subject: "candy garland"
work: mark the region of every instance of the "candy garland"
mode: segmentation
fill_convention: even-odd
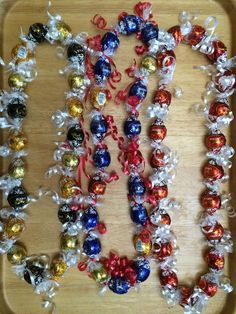
[[[127,293],[131,286],[138,288],[139,283],[144,281],[148,278],[150,271],[149,260],[144,256],[150,253],[151,247],[149,239],[151,234],[144,229],[135,237],[136,249],[138,253],[142,253],[144,257],[140,256],[133,260],[130,260],[126,257],[119,257],[115,252],[111,252],[109,258],[104,257],[100,258],[101,245],[97,234],[91,231],[98,226],[98,215],[94,206],[85,210],[82,218],[86,223],[86,227],[90,232],[84,241],[83,248],[83,253],[91,259],[80,262],[78,266],[80,270],[87,270],[88,274],[102,287],[102,293],[106,290],[107,286],[114,292],[120,294]],[[147,88],[148,76],[156,70],[156,62],[153,57],[149,55],[142,61],[142,69],[136,72],[136,79],[134,83],[128,86],[126,90],[118,93],[116,101],[124,100],[128,94],[127,105],[128,117],[124,125],[124,131],[127,137],[127,141],[120,137],[116,138],[122,151],[119,157],[120,162],[123,166],[123,171],[130,176],[129,183],[129,198],[131,202],[131,218],[138,226],[138,232],[142,225],[148,225],[148,214],[146,209],[143,204],[150,201],[145,192],[146,188],[142,173],[144,169],[144,159],[139,149],[139,135],[141,131],[141,124],[138,118],[138,110],[141,106],[141,102],[145,99],[147,92]],[[139,12],[140,16],[130,16],[126,14],[121,15],[118,27],[106,33],[101,41],[104,45],[104,39],[107,39],[106,49],[105,53],[113,54],[119,43],[117,33],[129,34],[138,32],[142,28],[143,39],[146,43],[150,40],[149,36],[158,35],[153,30],[157,29],[154,24],[150,31],[150,25],[144,18],[144,8],[139,10],[140,3],[134,8]],[[98,169],[97,173],[99,174],[96,180],[92,179],[89,185],[89,191],[92,198],[97,197],[98,194],[104,194],[106,183],[101,181],[101,168],[108,166],[110,157],[104,149],[104,145],[103,138],[106,132],[106,123],[100,112],[96,112],[96,119],[92,118],[91,129],[95,145],[102,145],[103,154],[98,157],[96,152],[94,156],[94,162]],[[92,19],[95,24],[104,29],[106,24],[104,19],[97,15]],[[169,175],[173,171],[173,167],[166,166],[166,171]],[[167,208],[173,207],[177,205],[168,200]],[[95,78],[97,77],[96,65],[94,66]],[[148,20],[150,16],[146,10],[145,15]],[[94,104],[94,97],[92,97],[92,104]],[[95,192],[99,186],[99,193]],[[171,151],[169,155],[173,157]],[[98,121],[98,113],[99,115],[99,124]],[[96,126],[96,133],[94,130]]]
[[[201,110],[207,121],[207,126],[210,132],[206,137],[206,146],[208,149],[207,157],[209,160],[203,168],[203,172],[204,182],[206,189],[201,198],[201,202],[204,209],[203,217],[200,222],[200,226],[207,239],[207,243],[210,248],[206,255],[206,260],[209,268],[209,272],[201,277],[198,283],[193,289],[183,286],[178,286],[178,280],[175,267],[176,261],[174,256],[173,243],[170,239],[169,218],[166,227],[151,228],[152,236],[155,240],[154,246],[158,241],[157,250],[157,258],[160,268],[160,282],[162,286],[162,293],[170,305],[177,303],[184,307],[184,313],[201,313],[208,299],[214,296],[218,288],[223,289],[227,293],[232,291],[232,288],[224,274],[224,254],[227,252],[232,252],[232,241],[230,232],[224,228],[218,221],[218,217],[217,210],[224,209],[229,211],[229,217],[233,212],[231,206],[229,205],[230,195],[220,194],[220,183],[227,181],[228,177],[224,170],[232,166],[229,159],[233,156],[234,152],[233,148],[227,145],[225,136],[221,133],[220,129],[229,125],[233,118],[227,98],[234,93],[236,79],[234,74],[229,70],[235,64],[234,59],[227,60],[227,50],[225,46],[213,33],[218,21],[213,17],[207,17],[204,28],[198,25],[192,25],[191,20],[191,16],[184,11],[180,17],[181,25],[172,27],[168,32],[173,36],[176,46],[182,41],[192,46],[194,50],[198,49],[203,53],[207,55],[210,60],[214,62],[214,66],[202,67],[210,71],[212,81],[208,84],[204,99],[204,105]],[[158,159],[152,157],[151,164],[156,168],[162,167],[165,162],[166,153],[158,153]],[[151,219],[152,225],[157,223],[162,212],[162,201],[160,201]],[[159,119],[162,112],[155,108],[155,104],[148,113],[155,113]],[[149,178],[153,185],[160,172]],[[163,57],[157,46],[157,63],[161,55]],[[174,52],[171,50],[165,53],[174,58]],[[167,59],[166,62],[171,67],[171,59]],[[151,193],[155,192],[156,186],[151,189]],[[150,137],[152,140],[153,134],[151,130]],[[213,27],[208,26],[213,22]]]
[[[55,305],[53,302],[54,291],[60,286],[58,281],[69,268],[77,263],[77,250],[76,241],[65,239],[62,242],[62,251],[54,257],[51,262],[47,255],[34,255],[28,256],[25,247],[18,243],[19,238],[25,227],[25,222],[28,216],[24,211],[32,201],[36,201],[44,195],[46,195],[50,193],[41,189],[37,198],[30,196],[22,185],[23,179],[25,175],[25,161],[21,158],[27,155],[26,147],[27,143],[27,139],[22,129],[23,120],[27,114],[26,102],[28,98],[25,90],[29,82],[33,81],[37,75],[36,68],[35,52],[38,45],[46,40],[52,44],[59,42],[66,46],[70,44],[72,40],[72,36],[70,27],[64,23],[60,16],[52,16],[48,11],[49,21],[46,25],[39,23],[31,25],[29,31],[28,35],[20,34],[21,43],[15,46],[12,51],[12,61],[7,65],[10,72],[8,83],[11,91],[1,91],[0,99],[1,103],[1,110],[4,116],[1,119],[1,128],[9,128],[10,130],[6,145],[0,147],[0,154],[4,157],[11,156],[12,160],[9,166],[8,174],[1,178],[1,187],[10,206],[1,209],[0,213],[1,223],[0,225],[1,229],[0,254],[7,253],[7,258],[13,266],[13,271],[22,279],[33,286],[36,293],[44,296],[42,307],[51,308],[54,313]]]

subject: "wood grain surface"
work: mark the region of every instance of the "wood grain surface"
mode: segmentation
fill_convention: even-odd
[[[167,125],[168,133],[166,144],[178,152],[179,164],[176,179],[170,189],[170,196],[182,203],[182,210],[172,214],[173,230],[177,236],[179,248],[178,265],[180,281],[185,284],[193,284],[206,269],[203,257],[205,243],[197,222],[201,209],[199,202],[199,196],[203,189],[201,174],[201,167],[205,161],[203,140],[205,132],[204,121],[193,112],[193,105],[200,101],[200,97],[208,78],[198,70],[193,69],[193,65],[202,65],[207,63],[206,58],[197,52],[193,52],[189,47],[182,45],[176,49],[177,67],[171,89],[180,85],[183,90],[183,98],[173,100]],[[65,77],[58,75],[58,70],[63,67],[66,61],[57,59],[55,48],[46,44],[38,48],[37,58],[38,78],[27,88],[30,98],[28,103],[29,113],[25,121],[24,128],[29,140],[29,155],[27,159],[28,172],[24,184],[31,193],[35,192],[39,185],[56,190],[58,177],[47,181],[43,175],[48,167],[53,164],[52,154],[55,147],[53,142],[59,138],[55,136],[56,131],[50,120],[52,113],[64,105],[63,93],[68,89]],[[158,270],[157,265],[152,264],[152,273],[148,281],[141,285],[140,294],[133,291],[122,297],[109,292],[103,297],[98,296],[95,282],[76,269],[71,270],[61,281],[62,285],[56,299],[58,314],[78,314],[99,313],[114,314],[122,313],[157,314],[182,313],[182,308],[169,309],[160,295],[160,289],[157,274]],[[103,204],[99,209],[100,216],[107,224],[108,232],[102,239],[103,253],[107,254],[112,249],[131,257],[135,254],[132,242],[133,225],[130,220],[126,185],[127,179],[121,172],[117,159],[118,151],[114,142],[109,139],[108,143],[112,158],[110,169],[116,169],[120,175],[120,181],[109,185]],[[160,27],[169,28],[177,23],[179,12],[183,10],[200,13],[199,23],[203,25],[205,17],[215,15],[219,21],[217,33],[229,48],[229,54],[235,53],[235,1],[189,0],[153,0],[154,19],[158,21]],[[90,24],[90,19],[98,12],[108,20],[108,25],[114,25],[121,11],[132,12],[135,1],[83,0],[54,0],[52,11],[62,15],[64,20],[71,26],[74,33],[85,31],[92,35],[99,32]],[[44,199],[28,207],[30,217],[22,241],[27,247],[29,254],[38,253],[54,254],[58,249],[60,225],[57,218],[57,206],[49,199]],[[29,25],[35,22],[46,22],[46,0],[1,1],[1,52],[6,62],[10,59],[11,48],[18,42],[18,35],[21,27],[27,32]],[[18,279],[12,272],[5,256],[1,262],[0,275],[0,314],[38,314],[46,312],[40,306],[40,297],[34,294],[31,287]],[[209,303],[205,313],[212,314],[224,313],[229,314],[236,313],[236,292],[227,297],[220,291]],[[135,38],[123,38],[115,60],[119,70],[123,73],[130,64],[134,56]],[[146,143],[148,122],[146,118],[146,109],[158,80],[154,75],[151,80],[149,97],[145,102],[141,110],[142,134],[143,143],[141,148],[146,158],[150,154],[150,146]],[[126,110],[121,106],[117,107],[111,102],[106,109],[106,113],[112,114],[121,132]],[[227,269],[236,287],[235,255],[231,254]],[[235,188],[235,170],[233,170],[230,184],[224,185],[224,191],[231,190],[234,204],[236,199]],[[225,226],[230,226],[234,239],[236,236],[236,220],[229,222],[225,213],[221,213],[221,218]],[[235,133],[236,125],[234,122],[228,133],[228,138],[234,146],[236,140]],[[124,75],[118,89],[122,89],[131,81]],[[4,88],[8,75],[4,74]],[[7,165],[4,160],[3,173]]]

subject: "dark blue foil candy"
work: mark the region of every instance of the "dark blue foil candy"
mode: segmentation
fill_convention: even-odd
[[[106,121],[103,116],[99,115],[97,115],[92,118],[90,126],[91,133],[94,135],[96,135],[97,138],[102,138],[106,133],[108,129],[108,126]]]
[[[141,122],[135,118],[133,117],[131,117],[126,120],[124,124],[124,132],[127,137],[132,137],[140,134],[141,132]]]
[[[134,176],[130,178],[128,185],[129,190],[129,194],[132,196],[141,196],[145,193],[146,189],[145,185],[141,178],[138,176]]]
[[[83,250],[86,255],[90,257],[94,257],[92,256],[99,254],[101,251],[101,243],[99,239],[99,238],[88,235],[85,239],[83,245]]]
[[[128,35],[138,32],[140,28],[142,20],[140,17],[133,15],[126,15],[128,16],[124,16],[120,23],[121,31],[123,34]]]
[[[101,168],[108,167],[110,165],[111,159],[109,151],[106,149],[97,149],[94,154],[93,157],[94,164],[97,168]]]
[[[129,97],[132,96],[137,96],[140,101],[144,100],[147,94],[147,87],[143,84],[141,80],[137,80],[130,88],[129,93]]]
[[[147,209],[141,204],[135,204],[135,205],[131,207],[131,211],[130,215],[133,222],[139,225],[145,225],[145,224],[147,221],[148,216]]]
[[[156,39],[158,39],[159,30],[157,26],[156,26],[151,23],[146,23],[142,29],[141,30],[141,38],[144,43],[147,43],[151,40],[155,38]]]
[[[93,206],[92,206],[88,208],[83,212],[81,219],[82,224],[85,229],[88,230],[88,231],[93,229],[96,228],[97,225],[99,221],[99,216],[97,211],[95,207]]]
[[[144,282],[149,277],[150,273],[150,264],[148,260],[144,258],[140,258],[135,261],[134,268],[136,272],[137,276],[137,282]]]
[[[94,70],[95,78],[97,83],[101,83],[109,77],[111,73],[111,65],[109,61],[106,57],[99,57],[97,61],[94,66]]]
[[[118,47],[120,42],[118,37],[116,33],[112,32],[109,32],[105,33],[101,41],[102,49],[102,51],[110,55],[112,55]]]
[[[111,278],[108,283],[108,286],[110,290],[117,294],[126,294],[130,288],[130,284],[124,278],[120,277],[114,277],[116,278]]]

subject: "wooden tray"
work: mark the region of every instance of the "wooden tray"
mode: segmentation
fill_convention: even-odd
[[[170,189],[170,194],[183,203],[182,211],[172,214],[173,228],[177,236],[180,249],[178,265],[181,282],[191,285],[206,270],[202,254],[205,247],[202,235],[196,223],[198,214],[200,212],[199,195],[203,189],[200,168],[204,161],[204,152],[203,137],[205,132],[204,121],[195,116],[191,105],[200,101],[200,96],[207,79],[205,74],[193,69],[193,65],[201,65],[207,62],[203,56],[184,45],[177,48],[177,69],[172,87],[182,86],[184,94],[180,100],[173,99],[168,126],[167,144],[178,152],[180,161],[174,185]],[[50,121],[51,114],[58,108],[63,107],[63,94],[67,89],[66,79],[58,76],[57,71],[65,64],[65,60],[57,60],[54,47],[50,47],[46,44],[38,49],[37,59],[39,76],[29,87],[29,114],[25,123],[25,129],[29,138],[28,173],[24,184],[30,192],[34,192],[39,185],[57,189],[57,179],[45,180],[44,173],[52,162],[53,142],[56,138],[55,130]],[[58,314],[117,313],[142,313],[155,314],[182,313],[182,308],[169,309],[161,297],[157,275],[157,267],[153,264],[150,279],[142,285],[140,294],[131,291],[128,295],[119,296],[109,292],[103,297],[98,296],[96,284],[84,274],[73,269],[62,280],[62,287],[56,298]],[[236,0],[213,1],[209,0],[190,1],[186,0],[153,0],[153,9],[154,17],[161,27],[167,28],[177,23],[178,13],[183,10],[202,13],[198,23],[203,24],[205,18],[210,15],[216,16],[219,20],[217,32],[229,48],[230,53],[236,52],[235,30]],[[107,224],[108,232],[103,238],[103,249],[105,254],[112,248],[123,254],[134,254],[132,242],[132,224],[129,217],[129,207],[126,198],[126,179],[119,170],[121,180],[109,186],[100,214]],[[92,35],[98,31],[89,23],[94,14],[99,13],[108,19],[109,25],[116,22],[118,14],[122,11],[132,12],[135,1],[83,0],[54,0],[52,11],[62,15],[64,20],[70,24],[74,32],[85,31]],[[2,0],[0,10],[1,17],[0,38],[1,55],[8,61],[11,49],[18,41],[17,37],[21,26],[26,32],[30,24],[37,22],[45,22],[47,1],[43,0],[31,1],[20,0],[16,1]],[[42,252],[52,254],[58,250],[59,243],[58,238],[60,227],[57,217],[57,207],[47,198],[29,207],[30,218],[27,229],[23,236],[22,240],[26,245],[30,254]],[[5,257],[0,262],[0,314],[37,314],[46,312],[40,307],[40,297],[33,293],[31,287],[18,279],[11,271],[10,266]],[[220,292],[209,303],[206,313],[213,314],[223,313],[228,314],[236,313],[236,292],[226,296]],[[116,58],[117,68],[122,71],[128,66],[134,56],[133,50],[135,38],[122,38],[122,43]],[[125,115],[123,106],[117,107],[112,102],[105,111],[113,115],[120,129]],[[231,254],[228,263],[228,273],[236,287],[236,254]],[[230,189],[233,196],[233,203],[236,203],[235,185],[236,181],[236,164],[235,159],[230,185],[225,186],[225,190]],[[118,152],[114,143],[110,140],[109,147],[113,157],[113,167],[120,169],[116,157]],[[222,222],[230,226],[234,239],[236,236],[236,219],[229,221],[223,213]],[[149,101],[148,99],[142,109],[141,119],[144,126],[142,136],[146,139],[147,120],[145,116],[145,109]],[[236,122],[231,125],[228,137],[236,148]],[[144,143],[142,148],[147,157],[150,148]],[[119,89],[127,85],[128,80],[125,75]],[[151,81],[151,91],[155,86],[155,77]],[[2,168],[4,173],[7,162],[3,162]],[[6,86],[6,74],[2,85]]]

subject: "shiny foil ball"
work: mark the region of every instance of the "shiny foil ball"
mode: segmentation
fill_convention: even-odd
[[[176,273],[167,268],[168,269],[161,269],[160,272],[160,282],[162,286],[168,286],[166,285],[176,288],[178,285],[178,279]]]
[[[23,90],[27,87],[27,83],[25,77],[19,73],[15,72],[14,72],[10,74],[8,80],[8,84],[10,88],[18,90]]]
[[[159,30],[157,26],[152,23],[148,22],[147,24],[146,22],[141,30],[141,39],[144,43],[148,44],[149,41],[153,39],[158,39]]]
[[[137,252],[138,253],[142,255],[149,255],[151,251],[152,247],[152,243],[149,239],[149,241],[143,241],[140,237],[139,235],[138,235],[134,237],[134,245],[135,249]]]
[[[141,18],[135,15],[125,15],[121,20],[119,23],[120,29],[121,29],[121,33],[126,35],[130,35],[139,31],[141,24]]]
[[[94,66],[94,69],[95,79],[97,83],[101,83],[107,79],[110,76],[111,72],[111,66],[110,62],[107,57],[102,56],[101,58],[100,56]]]
[[[109,151],[106,149],[101,148],[96,150],[93,156],[93,159],[95,167],[100,168],[104,168],[109,166],[111,161],[111,159]]]
[[[141,62],[141,67],[145,69],[146,70],[151,74],[156,72],[157,69],[156,64],[156,59],[153,57],[148,55],[144,57]]]
[[[176,61],[176,57],[174,51],[170,50],[165,50],[167,51],[162,51],[157,54],[157,63],[158,67],[162,68],[164,67],[168,67],[175,63]]]
[[[119,45],[120,41],[116,33],[114,32],[110,32],[105,33],[101,40],[102,50],[106,54],[111,55],[115,52]]]
[[[25,103],[23,102],[19,99],[14,99],[8,104],[7,108],[7,112],[8,116],[12,119],[22,119],[26,117],[27,113],[27,109]]]
[[[227,48],[223,42],[219,40],[214,40],[212,43],[213,48],[213,52],[207,56],[211,61],[216,62],[218,59],[219,58],[223,56],[227,57]]]
[[[68,79],[68,83],[70,88],[74,90],[77,90],[81,88],[84,84],[84,76],[75,72],[73,72],[69,75]]]
[[[61,197],[67,199],[73,197],[77,192],[76,185],[77,187],[75,180],[73,178],[65,176],[62,176],[59,183],[60,187]]]
[[[99,110],[102,110],[107,103],[108,102],[106,90],[102,88],[98,87],[96,87],[92,89],[90,93],[90,102],[93,107]]]
[[[126,136],[130,138],[136,136],[138,136],[141,132],[141,122],[134,117],[130,117],[125,121],[124,126],[124,132]]]
[[[84,210],[84,211],[80,219],[82,223],[83,228],[89,231],[96,228],[97,225],[99,221],[99,216],[95,206],[91,206]]]
[[[62,234],[61,239],[61,246],[62,250],[67,250],[65,251],[71,250],[75,250],[77,249],[79,244],[77,236],[73,236],[66,234]]]
[[[23,187],[19,186],[21,187],[15,187],[11,189],[8,195],[7,200],[10,206],[14,208],[21,208],[25,206],[28,202],[28,195],[26,191]]]
[[[211,225],[202,227],[202,229],[207,239],[207,240],[212,241],[217,241],[221,239],[223,237],[224,233],[224,229],[222,225],[219,223],[217,222],[213,225]]]
[[[65,23],[62,21],[58,21],[56,24],[56,28],[58,32],[57,36],[57,40],[61,42],[65,40],[70,37],[71,37],[71,30],[70,26]]]
[[[134,262],[134,268],[136,272],[137,276],[136,280],[138,281],[136,282],[143,282],[147,280],[150,274],[150,264],[148,260],[144,258],[140,257]]]
[[[154,186],[151,191],[151,195],[157,200],[160,200],[166,198],[168,195],[168,186],[166,185],[157,185],[159,186]]]
[[[36,24],[32,24],[29,29],[28,37],[32,40],[37,43],[41,43],[45,40],[48,30],[47,26],[42,24],[43,23],[34,23]]]
[[[166,259],[167,257],[171,256],[171,255],[173,251],[173,246],[171,242],[168,242],[164,243],[154,243],[153,246],[153,253],[154,257],[160,261],[162,261]]]
[[[167,132],[167,127],[166,129],[165,125],[159,124],[154,124],[150,126],[149,131],[149,138],[154,141],[163,141],[165,139]]]
[[[199,25],[193,25],[191,30],[190,33],[185,36],[184,39],[185,42],[190,45],[195,46],[203,39],[206,33],[206,29]]]
[[[139,225],[145,225],[147,221],[148,217],[147,209],[141,204],[136,204],[132,206],[131,209],[130,215],[133,222]]]
[[[20,151],[24,149],[27,143],[27,140],[23,132],[21,131],[13,131],[9,133],[8,138],[8,142],[9,148],[15,151]]]
[[[218,101],[211,104],[209,110],[209,119],[213,122],[215,122],[216,121],[218,117],[227,116],[229,114],[230,110],[229,105],[223,102],[220,102]]]
[[[225,134],[219,133],[217,134],[210,134],[206,136],[206,145],[209,150],[220,150],[226,143],[226,139],[224,135]]]
[[[145,99],[147,94],[147,89],[146,84],[145,86],[141,80],[137,80],[134,84],[131,85],[128,96],[130,97],[135,96],[141,101]]]
[[[155,94],[153,102],[156,103],[158,103],[160,105],[165,105],[169,106],[171,103],[172,96],[170,92],[168,90],[162,89],[158,89]]]
[[[9,262],[13,265],[17,265],[22,264],[23,261],[27,255],[26,249],[21,245],[19,244],[14,244],[8,252],[7,254],[7,258]]]
[[[92,277],[97,283],[102,284],[106,282],[108,280],[109,276],[107,272],[104,267],[100,267],[100,268],[93,270],[91,276],[92,274]]]
[[[33,59],[34,55],[33,51],[29,50],[27,47],[26,43],[22,42],[21,44],[17,44],[12,50],[11,55],[13,59],[14,59],[16,64],[20,64],[18,63],[29,61],[32,57]]]
[[[198,284],[199,288],[209,297],[213,297],[216,293],[218,289],[218,287],[216,283],[209,281],[206,277],[202,276]]]
[[[5,223],[5,225],[4,232],[8,239],[9,238],[14,238],[19,237],[22,232],[24,231],[25,227],[25,223],[23,219],[17,218],[9,218]]]
[[[138,176],[131,176],[128,183],[129,194],[132,196],[142,196],[146,192],[146,188],[144,183],[142,179]]]
[[[14,158],[9,165],[8,170],[9,175],[13,178],[16,179],[20,179],[20,180],[24,178],[26,170],[25,167],[23,160],[19,158]]]
[[[108,283],[108,286],[111,291],[115,293],[120,295],[125,294],[129,291],[130,287],[131,287],[128,281],[121,277],[114,277],[116,278],[111,278]]]
[[[183,37],[180,26],[179,25],[175,25],[177,26],[174,26],[168,29],[168,33],[169,33],[174,37],[176,45],[179,45],[183,39]]]
[[[218,194],[211,191],[207,191],[202,195],[201,199],[201,203],[204,209],[209,210],[211,210],[213,212],[217,210],[218,209],[220,209],[221,205],[221,198]]]
[[[84,140],[84,134],[79,124],[78,124],[74,126],[73,126],[68,129],[67,136],[67,140],[69,143],[71,147],[76,148],[80,147],[82,144]]]
[[[108,125],[104,117],[104,116],[99,115],[95,115],[92,119],[90,125],[90,129],[92,134],[96,136],[96,137],[100,139],[101,138],[106,134],[108,129]]]
[[[34,286],[36,286],[38,285],[44,280],[45,272],[44,268],[39,266],[33,265],[28,265],[25,270],[24,275],[24,280],[28,283]]]
[[[213,249],[209,251],[206,256],[206,260],[209,268],[214,271],[219,271],[223,270],[225,265],[225,261],[223,253],[220,252],[216,250]]]
[[[67,49],[67,56],[70,61],[75,61],[82,65],[85,60],[85,49],[80,44],[76,43],[73,43],[69,45]]]
[[[89,235],[85,238],[83,245],[83,251],[86,255],[90,257],[94,257],[94,256],[99,254],[101,251],[101,243],[99,239],[99,238]]]
[[[100,179],[96,180],[95,179],[91,179],[89,183],[89,187],[88,188],[89,192],[94,194],[97,195],[104,195],[104,194],[106,190],[106,182]]]
[[[80,160],[79,156],[75,154],[72,152],[67,152],[65,153],[64,153],[62,157],[62,161],[63,165],[69,168],[75,168],[79,165],[80,161]]]
[[[63,224],[68,223],[74,223],[77,219],[77,212],[71,209],[68,204],[63,204],[59,207],[58,212],[58,217],[59,221]]]
[[[224,171],[223,167],[218,165],[214,163],[208,162],[203,168],[203,174],[204,178],[209,180],[212,181],[220,180],[224,175]]]
[[[54,259],[51,264],[50,267],[50,271],[54,278],[55,279],[62,277],[65,273],[68,268],[67,264],[64,260],[60,259]]]
[[[83,110],[83,104],[79,98],[77,97],[71,97],[66,100],[66,105],[69,115],[74,118],[80,118],[82,116]]]

